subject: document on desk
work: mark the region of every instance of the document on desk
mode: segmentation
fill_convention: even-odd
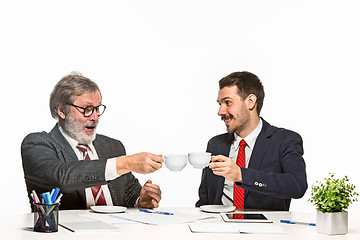
[[[111,215],[112,217],[119,218],[141,223],[158,225],[163,224],[167,224],[186,223],[198,220],[205,219],[213,218],[213,216],[198,214],[185,214],[177,213],[173,215],[169,215],[150,213],[138,212],[135,212],[131,213],[125,213],[113,215]]]
[[[255,223],[257,224],[251,223],[193,223],[188,225],[192,233],[243,233],[264,234],[285,234],[286,232],[278,225],[267,223]]]
[[[65,222],[59,223],[59,225],[73,232],[86,231],[119,231],[120,229],[112,225],[99,221],[95,221],[91,222]]]
[[[112,216],[117,214],[104,214],[92,213],[88,213],[86,214],[79,214],[80,217],[83,217],[95,220],[104,222],[110,224],[133,224],[136,222],[128,220],[120,218],[115,218]]]

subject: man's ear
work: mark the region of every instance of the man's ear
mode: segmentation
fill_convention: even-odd
[[[59,105],[59,106],[56,107],[57,112],[58,116],[62,119],[65,119],[66,116],[64,107]]]
[[[247,107],[248,105],[249,110],[255,110],[255,109],[257,102],[257,98],[254,94],[250,94],[247,98],[246,101]]]

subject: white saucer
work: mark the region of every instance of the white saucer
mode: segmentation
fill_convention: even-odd
[[[214,213],[230,212],[235,210],[236,207],[235,206],[227,205],[202,205],[204,206],[200,206],[200,210],[207,212]]]
[[[101,213],[119,213],[123,212],[127,209],[126,207],[118,206],[90,206],[91,209],[96,212]]]

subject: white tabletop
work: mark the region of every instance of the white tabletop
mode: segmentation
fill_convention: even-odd
[[[318,240],[327,239],[336,240],[340,239],[355,240],[360,240],[360,221],[349,219],[349,234],[332,236],[316,233],[316,227],[301,225],[293,225],[280,223],[280,219],[288,219],[298,221],[315,222],[315,213],[311,214],[288,212],[265,212],[266,215],[270,217],[273,223],[261,223],[264,224],[272,224],[279,225],[287,234],[255,234],[233,233],[192,233],[189,228],[189,223],[152,225],[139,223],[127,224],[116,224],[120,231],[104,232],[94,231],[72,232],[59,226],[59,231],[55,233],[39,233],[33,231],[33,214],[30,213],[16,216],[4,217],[0,220],[0,228],[3,236],[8,236],[12,239],[24,239],[28,240],[35,239],[37,240],[42,239],[64,239],[69,240],[74,239],[78,240],[87,239],[98,239],[105,240],[116,239],[143,240],[147,239],[166,240],[189,240],[193,239],[202,240],[215,240],[224,239],[228,240],[235,239],[260,239],[273,240],[289,239],[293,240],[300,239],[304,239],[309,240],[314,239]],[[59,212],[59,222],[74,222],[95,221],[88,218],[80,217],[79,214],[87,214],[92,210],[68,210]],[[223,223],[222,219],[218,213],[207,213],[215,218],[195,221],[194,223]],[[199,208],[179,208],[175,211],[193,214],[200,214]],[[126,211],[138,211],[135,209],[129,209]],[[263,226],[259,223],[259,227]]]

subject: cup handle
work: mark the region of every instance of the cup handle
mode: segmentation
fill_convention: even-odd
[[[209,163],[204,167],[209,167],[209,166],[212,162],[212,160],[213,154],[210,158],[210,159]]]

